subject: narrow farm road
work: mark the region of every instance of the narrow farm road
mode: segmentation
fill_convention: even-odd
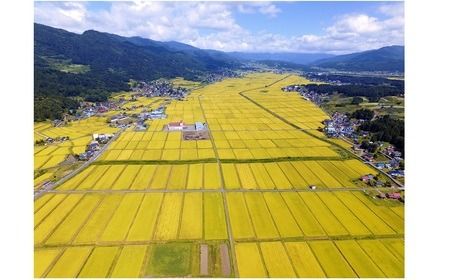
[[[34,191],[34,198],[35,200],[40,197],[44,194],[51,191],[68,180],[76,175],[86,168],[102,155],[104,152],[114,140],[116,140],[125,129],[126,128],[123,128],[117,132],[110,140],[107,144],[106,144],[92,157],[90,159],[74,170],[60,179],[56,182],[52,183],[49,183],[38,189]]]

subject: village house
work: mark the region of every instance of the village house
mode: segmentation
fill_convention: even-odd
[[[111,119],[111,125],[116,126],[123,125],[127,125],[132,123],[133,121],[129,116],[119,115],[120,116],[116,116]]]
[[[384,193],[381,193],[377,194],[377,197],[381,199],[385,199],[386,198],[386,194]]]
[[[93,140],[97,141],[101,144],[105,144],[114,136],[111,134],[93,134]]]
[[[359,179],[365,183],[368,183],[369,181],[374,179],[374,177],[372,174],[368,174],[363,176]]]
[[[374,156],[372,154],[368,153],[364,154],[362,157],[365,161],[370,162],[372,162],[374,160]]]
[[[91,141],[91,142],[88,146],[87,150],[90,151],[98,151],[100,148],[99,142],[94,140],[95,141]]]
[[[184,128],[184,124],[182,120],[178,122],[170,122],[167,126],[169,131],[182,131]]]
[[[389,174],[393,177],[397,178],[402,177],[404,177],[404,170],[392,170],[394,171],[390,171]]]
[[[396,199],[397,200],[402,198],[400,193],[394,192],[396,193],[389,193],[387,194],[387,198],[394,199]]]
[[[138,131],[143,131],[147,130],[147,124],[144,124],[146,123],[142,120],[139,120],[136,124],[135,130]]]

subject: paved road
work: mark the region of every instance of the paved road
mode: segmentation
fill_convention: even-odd
[[[227,196],[223,194],[225,194],[225,182],[223,176],[223,172],[222,167],[217,149],[212,133],[210,133],[210,138],[220,172],[221,183],[221,187],[219,191],[222,193],[222,197],[225,213],[226,223],[227,229],[230,245],[231,254],[233,263],[233,267],[235,268],[235,277],[238,278],[239,276],[239,272],[237,264],[236,255],[234,245],[235,244],[234,239],[232,232],[231,225],[231,220],[229,216],[229,212],[227,200]],[[207,120],[204,111],[200,97],[197,97],[202,113],[204,119]]]
[[[108,194],[116,193],[114,194],[121,193],[185,193],[208,192],[220,192],[224,193],[233,192],[273,192],[277,193],[284,192],[340,192],[357,191],[361,191],[372,190],[372,188],[345,187],[344,187],[338,187],[334,188],[319,188],[315,190],[310,190],[309,188],[287,189],[222,189],[224,188],[217,189],[144,189],[140,190],[132,189],[103,189],[63,190],[56,190],[52,189],[47,191],[49,193],[63,193],[67,194],[86,193],[110,193]]]
[[[314,190],[307,188],[278,189],[227,189],[223,188],[217,189],[147,189],[141,190],[119,189],[95,189],[85,190],[87,189],[80,190],[57,190],[53,189],[47,191],[50,193],[171,193],[175,193],[216,192],[220,192],[224,193],[231,192],[277,192],[275,193],[284,192],[339,192],[358,191],[362,191],[371,190],[374,188],[342,187],[338,187],[334,188],[318,188]]]
[[[385,175],[385,176],[389,177],[392,181],[398,185],[397,189],[398,188],[400,190],[404,190],[405,188],[403,184],[396,180],[396,179],[386,172],[377,168],[373,163],[366,161],[361,157],[357,154],[352,152],[353,154],[365,163],[372,166],[374,168]],[[342,140],[347,142],[351,144],[354,144],[343,137],[341,137]]]
[[[86,168],[93,162],[100,157],[103,153],[113,141],[117,139],[120,134],[126,129],[124,128],[123,128],[117,132],[110,141],[106,144],[92,157],[91,158],[76,169],[70,173],[66,175],[56,182],[50,182],[46,184],[45,185],[34,192],[34,199],[36,199],[40,197],[44,194],[51,191],[55,188],[68,180]]]

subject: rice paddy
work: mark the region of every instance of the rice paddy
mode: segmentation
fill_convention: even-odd
[[[294,93],[281,92],[281,87],[295,83],[308,83],[305,78],[269,73],[260,73],[222,81],[195,89],[182,101],[172,101],[166,108],[167,119],[150,121],[148,130],[143,132],[125,130],[97,160],[73,177],[35,200],[34,218],[35,277],[309,277],[404,277],[404,208],[402,203],[377,203],[362,191],[356,182],[361,175],[378,172],[356,159],[345,157],[339,148],[309,132],[316,130],[327,116],[322,110]],[[210,136],[209,140],[184,140],[181,132],[162,130],[167,122],[180,120],[190,124],[199,121],[207,123]],[[36,166],[50,166],[52,157],[63,156],[72,148],[68,145],[36,148]],[[60,130],[45,124],[34,124],[37,132],[52,135]],[[76,141],[91,132],[76,129],[71,136]]]

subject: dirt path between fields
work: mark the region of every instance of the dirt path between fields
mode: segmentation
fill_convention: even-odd
[[[208,245],[206,244],[201,244],[200,249],[200,275],[205,276],[206,276],[209,274],[208,269]]]
[[[226,244],[221,244],[220,247],[221,266],[221,270],[223,278],[224,277],[229,277],[231,273],[230,260],[228,250],[228,248]]]

